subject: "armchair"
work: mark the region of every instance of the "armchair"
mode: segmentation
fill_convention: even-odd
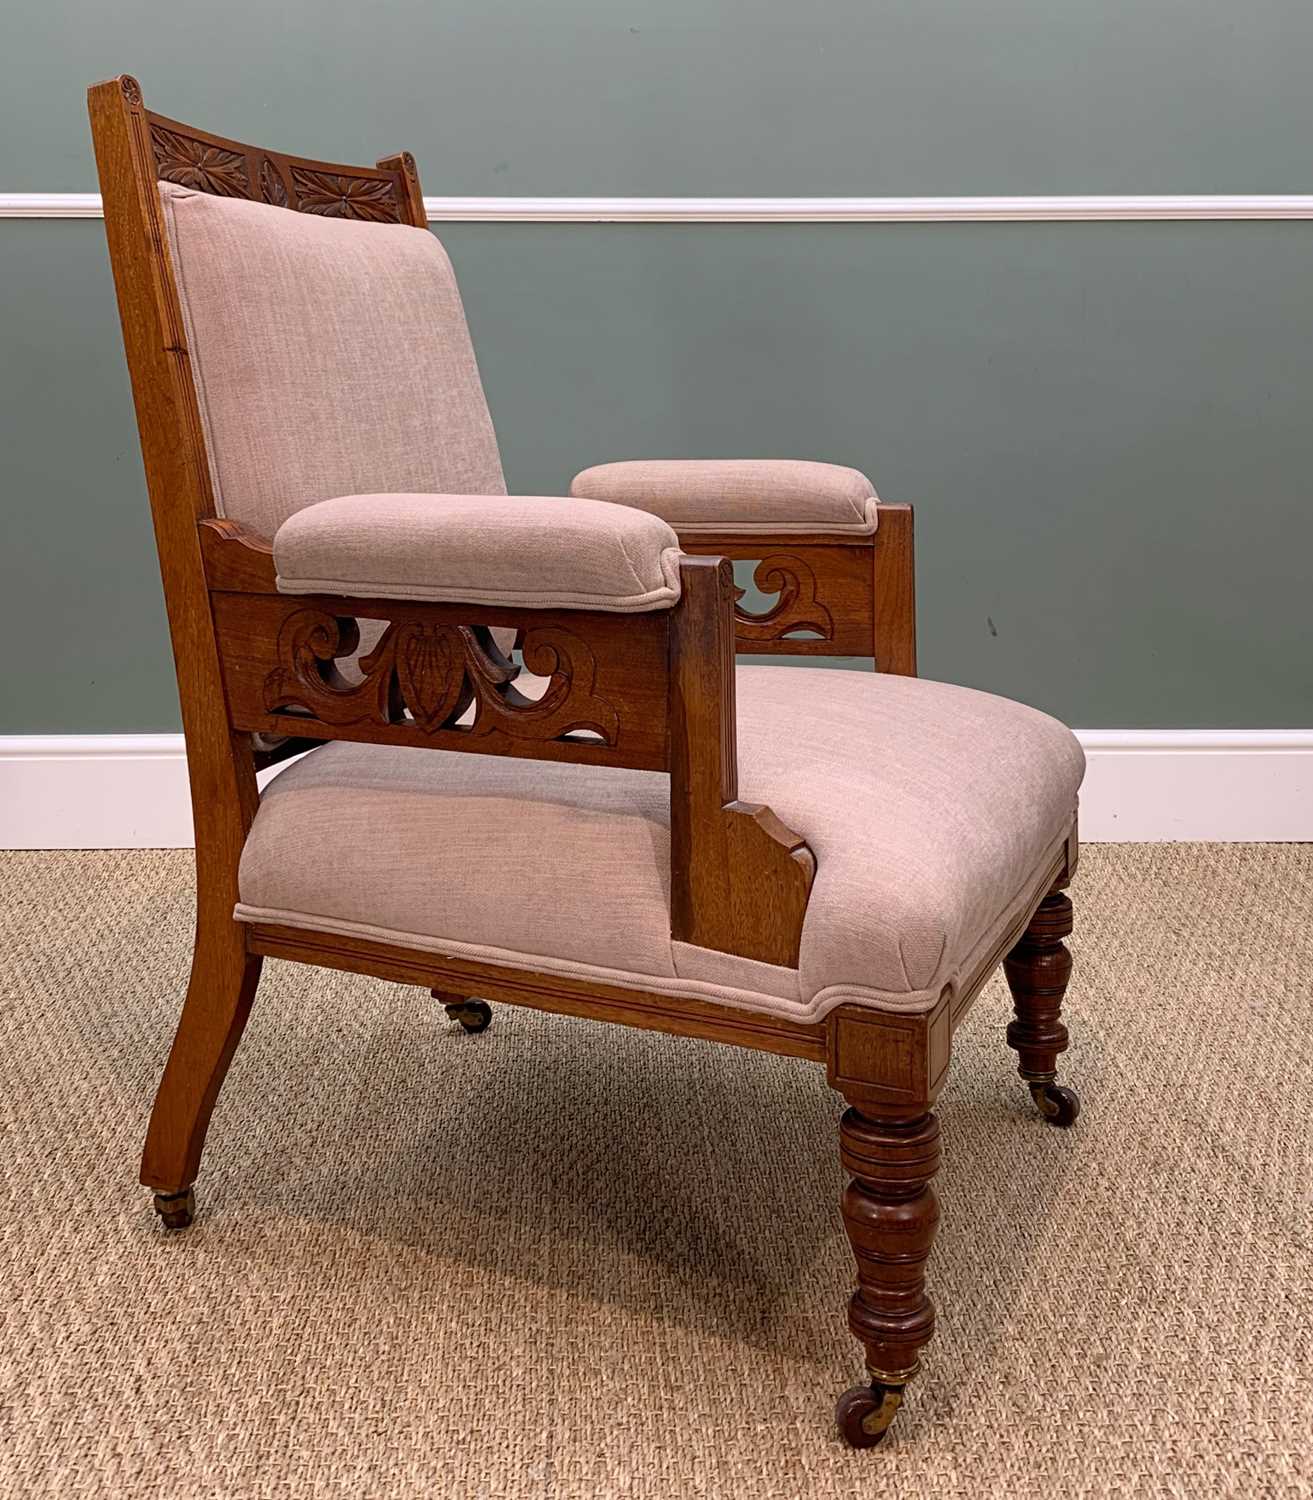
[[[191,977],[147,1132],[140,1174],[167,1229],[188,1226],[207,1127],[269,955],[424,986],[472,1033],[504,1002],[775,1052],[820,1064],[848,1107],[839,1124],[844,1223],[858,1266],[848,1325],[865,1350],[868,1379],[839,1399],[839,1429],[857,1447],[881,1441],[934,1329],[924,1271],[935,1233],[939,1127],[932,1109],[949,1067],[953,1033],[1001,961],[1016,1003],[1007,1037],[1044,1118],[1070,1125],[1078,1102],[1055,1082],[1068,956],[1081,751],[1068,731],[1045,715],[994,696],[915,678],[911,510],[879,503],[863,475],[827,464],[759,462],[609,464],[580,473],[569,497],[509,497],[455,281],[443,249],[427,230],[414,159],[402,152],[369,168],[310,161],[216,136],[147,111],[137,81],[125,75],[90,89],[89,108],[182,703],[196,840],[197,922]],[[735,653],[866,656],[871,674],[735,665]],[[754,614],[732,582],[731,559],[748,559],[777,602]],[[304,751],[261,794],[255,772]]]

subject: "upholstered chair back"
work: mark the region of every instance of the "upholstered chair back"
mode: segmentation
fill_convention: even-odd
[[[301,507],[336,496],[384,492],[505,494],[498,449],[452,267],[443,247],[426,229],[393,223],[361,222],[284,208],[163,182],[159,186],[218,513],[269,537]]]

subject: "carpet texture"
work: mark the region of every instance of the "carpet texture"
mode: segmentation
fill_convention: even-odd
[[[134,1178],[145,1123],[184,985],[191,941],[190,855],[181,851],[0,856],[0,1492],[6,1496],[723,1497],[1288,1496],[1313,1494],[1313,1015],[1313,846],[1089,847],[1072,893],[1078,912],[1065,1079],[1080,1090],[1085,1110],[1071,1133],[1039,1122],[1002,1038],[1007,995],[994,980],[959,1034],[944,1096],[943,1221],[930,1269],[940,1329],[886,1446],[860,1455],[841,1447],[830,1420],[835,1396],[861,1369],[842,1317],[853,1269],[838,1215],[837,1104],[815,1065],[497,1006],[492,1030],[469,1038],[421,991],[270,962],[216,1115],[190,1232],[166,1238]]]

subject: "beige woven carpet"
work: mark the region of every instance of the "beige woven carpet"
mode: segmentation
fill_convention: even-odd
[[[4,972],[0,1017],[0,1493],[27,1496],[728,1496],[1276,1496],[1313,1494],[1312,847],[1089,847],[1079,877],[1069,1067],[1085,1111],[1069,1134],[1039,1123],[1004,1047],[1005,993],[994,982],[961,1032],[944,1098],[943,1225],[931,1264],[941,1328],[887,1446],[858,1455],[841,1447],[830,1422],[834,1397],[860,1370],[842,1318],[852,1268],[837,1211],[836,1101],[810,1065],[500,1007],[492,1031],[468,1038],[420,991],[270,963],[210,1136],[194,1229],[166,1238],[135,1181],[136,1157],[190,957],[190,858],[185,852],[12,855],[0,858]]]

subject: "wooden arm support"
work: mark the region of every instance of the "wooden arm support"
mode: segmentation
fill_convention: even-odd
[[[798,942],[816,866],[812,850],[766,806],[739,802],[737,781],[732,567],[724,557],[686,558],[681,567],[681,601],[673,613],[670,637],[672,934],[677,940],[796,967]]]
[[[742,606],[743,590],[735,590],[734,621],[736,648],[739,653],[871,657],[878,671],[907,675],[916,675],[915,576],[912,506],[879,504],[877,531],[870,537],[820,533],[804,534],[777,532],[680,535],[681,547],[688,553],[755,561],[754,583],[762,592],[779,595],[764,612],[754,613]]]
[[[737,788],[732,569],[724,558],[686,557],[681,564],[681,597],[673,609],[632,614],[278,594],[270,545],[235,522],[210,518],[197,525],[232,731],[415,746],[670,772],[671,783],[672,935],[679,940],[780,965],[795,966],[815,861],[809,848],[766,807],[739,802]],[[540,698],[526,697],[515,684],[520,670],[499,650],[491,631],[498,626],[519,630],[525,666],[548,682]],[[371,649],[360,652],[361,628],[368,621],[382,622]]]

